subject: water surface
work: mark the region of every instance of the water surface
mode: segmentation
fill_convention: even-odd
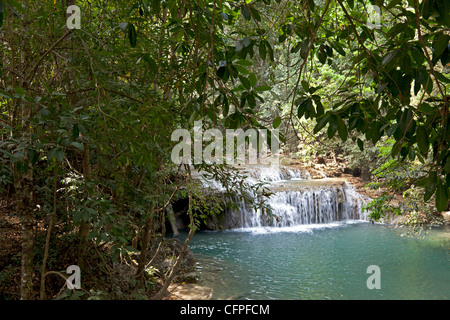
[[[219,232],[205,231],[196,233],[190,246],[197,259],[197,267],[201,272],[201,284],[213,287],[214,291],[213,299],[418,299],[450,299],[450,228],[435,228],[428,232],[424,239],[401,236],[405,229],[396,229],[386,225],[374,225],[364,222],[336,222],[327,224],[304,225],[282,228],[254,228]],[[380,266],[381,276],[381,289],[367,289],[366,281],[371,275],[366,272],[370,265]]]

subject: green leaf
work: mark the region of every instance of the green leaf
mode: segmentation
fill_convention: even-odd
[[[309,51],[308,52],[310,42],[309,38],[306,38],[302,43],[300,52],[300,56],[302,59],[306,59],[308,55]]]
[[[423,51],[420,46],[416,46],[411,49],[410,53],[415,61],[418,65],[422,65],[425,60],[425,57]]]
[[[424,201],[427,202],[435,192],[436,190],[436,182],[438,178],[437,179],[437,174],[434,170],[432,173],[431,171],[426,182],[425,186]]]
[[[337,116],[336,115],[336,120],[338,133],[341,139],[345,142],[347,139],[348,135],[348,131],[346,126],[344,122],[341,117]]]
[[[136,47],[137,39],[136,31],[135,26],[131,23],[129,23],[128,26],[128,35],[131,47],[133,48]]]
[[[336,133],[338,128],[335,114],[330,117],[329,126],[327,130],[327,135],[329,139],[333,138]]]
[[[265,60],[267,55],[266,46],[265,47],[265,42],[263,39],[261,42],[260,40],[259,49],[259,54],[262,60]]]
[[[439,23],[448,27],[450,27],[450,4],[448,0],[436,0],[437,10],[439,12],[440,16],[435,19],[439,22]]]
[[[150,7],[151,5],[151,12],[154,14],[158,14],[160,11],[160,2],[162,1],[158,0],[151,0]]]
[[[72,130],[72,139],[75,140],[79,137],[80,129],[79,131],[79,126],[76,124],[74,124]]]
[[[242,76],[239,76],[239,78],[244,87],[249,90],[251,88],[250,81],[246,78]]]
[[[353,9],[354,7],[354,0],[347,0],[347,2],[350,8]]]
[[[290,53],[297,53],[301,48],[301,42],[299,42],[299,43],[291,48]]]
[[[250,6],[250,10],[253,17],[253,18],[259,22],[261,22],[261,17],[258,11],[259,10],[257,10],[252,6]]]
[[[251,14],[249,10],[247,5],[245,4],[243,5],[242,5],[241,9],[241,13],[246,20],[250,20],[251,18]]]
[[[254,108],[256,107],[256,102],[255,98],[252,94],[248,94],[247,96],[247,100],[249,107],[253,109]]]
[[[1,28],[3,24],[4,10],[4,5],[2,1],[0,1],[0,28]]]
[[[302,79],[301,83],[304,91],[307,92],[309,91],[309,83],[307,81],[303,80]]]
[[[382,65],[386,65],[387,64],[396,56],[397,52],[397,50],[395,50],[386,55],[382,62]]]
[[[281,123],[282,120],[280,116],[278,116],[273,120],[273,124],[272,124],[274,129],[278,128]]]
[[[266,41],[265,43],[266,45],[267,50],[269,54],[269,57],[272,62],[274,61],[274,53],[273,49],[270,44],[270,43]]]
[[[251,66],[254,64],[250,61],[241,59],[237,61],[234,63],[242,66]]]
[[[422,14],[424,19],[428,19],[430,16],[434,7],[434,0],[424,0],[422,3]]]
[[[374,145],[375,144],[379,141],[382,135],[382,129],[381,131],[382,123],[380,122],[375,122],[372,126],[371,139]]]
[[[324,114],[324,108],[319,98],[317,101],[315,98],[316,110],[317,116],[320,116]]]
[[[429,147],[429,143],[428,134],[425,127],[423,126],[419,126],[416,131],[416,141],[420,151],[422,155],[426,155],[428,151]]]
[[[433,41],[434,56],[436,57],[440,57],[441,55],[448,46],[449,42],[450,36],[445,34],[441,32],[437,35],[435,37]]]
[[[414,93],[416,96],[418,92],[419,92],[421,84],[423,83],[423,76],[421,72],[419,70],[416,75],[414,87]]]
[[[82,151],[84,150],[84,145],[78,142],[72,142],[71,145]]]
[[[283,34],[279,36],[278,41],[280,44],[284,42],[287,38],[287,35],[285,34]]]
[[[388,9],[388,10],[399,4],[401,4],[402,0],[391,0],[387,6],[386,9]]]
[[[249,37],[244,37],[242,41],[242,44],[245,46],[243,47],[247,47],[251,45],[252,41]]]
[[[315,112],[314,111],[312,99],[308,98],[307,100],[302,103],[302,104],[304,107],[305,117],[308,118],[312,115],[310,114]]]
[[[236,64],[233,66],[236,70],[236,71],[242,74],[249,74],[249,71],[244,67]]]
[[[318,58],[320,63],[325,64],[327,59],[327,55],[325,50],[320,50],[319,48],[318,54]]]
[[[401,141],[399,141],[395,143],[392,148],[391,155],[393,157],[395,157],[399,153],[402,148],[403,144],[402,145]]]
[[[324,128],[327,123],[328,123],[329,119],[329,114],[326,114],[324,115],[318,119],[317,123],[314,129],[314,133],[316,134],[317,133],[323,128]]]
[[[430,95],[433,89],[433,82],[431,77],[429,77],[425,82],[425,87],[424,87],[426,92]]]
[[[257,78],[255,74],[253,73],[251,73],[248,78],[249,82],[250,82],[250,86],[253,87],[255,86],[257,82]]]
[[[255,88],[254,90],[260,92],[266,91],[270,91],[272,88],[272,87],[265,85],[256,87]]]
[[[388,34],[391,38],[395,37],[395,36],[400,33],[409,26],[408,25],[407,23],[397,23],[399,24],[395,24],[389,29]]]
[[[450,78],[449,78],[446,76],[442,74],[435,70],[435,72],[434,72],[438,80],[442,82],[447,83],[447,84],[450,83]]]
[[[21,4],[20,4],[14,0],[6,0],[10,6],[19,11],[23,13],[27,12],[26,11]]]
[[[226,73],[227,69],[226,67],[221,67],[219,68],[218,69],[216,75],[220,78],[226,81],[227,81]]]
[[[64,152],[62,148],[60,147],[56,147],[49,150],[48,155],[48,161],[53,161],[51,160],[56,159],[56,161],[62,162],[64,158]]]
[[[150,55],[151,54],[145,54],[143,57],[144,61],[148,63],[147,64],[151,71],[157,71],[158,67],[155,61]]]
[[[433,107],[426,103],[422,103],[418,108],[418,112],[419,111],[423,113],[429,114],[436,111],[436,108]]]
[[[64,159],[64,152],[62,148],[58,148],[56,151],[55,158],[56,156],[57,161],[62,162]]]
[[[364,145],[363,141],[359,138],[357,140],[357,144],[360,150],[363,151],[364,149]]]
[[[439,212],[445,211],[448,205],[448,197],[447,190],[446,186],[441,184],[440,181],[438,182],[436,193],[436,207]]]
[[[450,172],[450,157],[448,157],[445,164],[443,168],[446,173],[449,174]]]
[[[14,93],[18,96],[22,97],[25,96],[25,90],[21,87],[15,87],[14,89]]]
[[[27,156],[29,160],[33,165],[38,161],[39,157],[39,153],[36,151],[32,149],[28,149],[27,152]]]
[[[346,53],[343,49],[341,45],[337,42],[333,41],[328,41],[328,42],[332,48],[336,50],[340,55],[345,56],[346,54]]]

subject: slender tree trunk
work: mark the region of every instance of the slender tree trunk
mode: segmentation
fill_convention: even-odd
[[[51,234],[54,223],[55,223],[57,210],[56,207],[57,201],[56,203],[57,187],[57,167],[55,167],[54,172],[54,178],[53,201],[53,211],[50,216],[49,223],[47,231],[46,241],[44,251],[44,256],[42,264],[41,272],[40,295],[40,300],[45,300],[45,287],[46,269],[46,265],[48,257],[49,251]]]
[[[35,220],[34,211],[35,207],[34,198],[33,171],[33,167],[26,156],[27,152],[26,147],[24,151],[25,156],[22,159],[22,171],[16,163],[12,167],[14,182],[16,202],[16,211],[21,219],[22,231],[21,273],[20,292],[22,300],[30,300],[34,298],[33,283],[34,238],[35,234],[34,230]],[[9,37],[8,41],[11,49],[11,84],[14,89],[17,86],[21,88],[26,88],[23,66],[25,65],[24,43],[22,42],[19,46],[15,46],[17,40],[23,36],[23,23],[20,27],[20,32],[14,33],[13,28],[11,24],[12,16],[11,10],[7,10],[7,33]],[[30,116],[32,113],[31,106],[25,102],[16,100],[13,103],[10,117],[13,127],[22,122],[23,128],[21,132],[17,132],[26,143],[32,144],[32,139],[31,128],[28,123]],[[16,63],[18,58],[19,64]]]
[[[189,244],[193,237],[195,233],[195,228],[193,216],[191,210],[192,197],[193,196],[189,195],[189,208],[190,226],[190,230],[181,250],[178,256],[175,264],[168,277],[164,283],[163,287],[150,299],[153,300],[159,300],[163,298],[167,293],[167,289],[171,284],[183,261],[184,255],[187,249]]]
[[[158,300],[163,298],[167,293],[167,288],[169,287],[173,280],[180,267],[189,244],[193,237],[195,233],[195,225],[193,216],[192,211],[192,195],[193,194],[189,193],[189,204],[188,211],[190,219],[190,230],[181,250],[177,258],[176,262],[174,266],[161,289],[150,299],[153,300]]]
[[[87,238],[90,229],[90,225],[89,221],[82,221],[80,225],[79,232],[79,240],[78,261],[78,265],[81,269],[84,265],[84,261],[86,252],[87,244]],[[87,143],[84,145],[83,160],[83,174],[86,181],[89,179],[91,173],[90,162],[89,150],[89,146]]]
[[[151,234],[150,231],[154,223],[153,214],[153,210],[151,211],[149,219],[148,217],[144,226],[142,238],[141,243],[141,249],[139,257],[137,270],[136,273],[136,278],[140,283],[142,285],[144,281],[145,270],[146,262],[147,257],[148,245],[150,241]]]
[[[82,221],[80,224],[79,231],[78,236],[79,234],[78,261],[78,265],[81,269],[84,265],[84,262],[86,253],[87,243],[87,237],[89,234],[90,229],[90,225],[89,221]],[[84,144],[84,150],[82,154],[82,170],[85,182],[87,182],[91,175],[90,156],[89,145],[86,141]],[[77,97],[74,92],[76,91],[73,85],[74,80],[72,76],[70,65],[68,65],[67,73],[66,73],[69,96],[70,102],[72,106],[75,106],[77,102]],[[66,40],[67,46],[73,50],[72,34]],[[76,0],[67,0],[67,7],[78,4]],[[68,51],[68,56],[70,56],[72,51]],[[68,13],[68,17],[70,17],[71,13]]]
[[[28,173],[24,175],[19,172],[16,166],[14,166],[14,172],[16,195],[16,209],[20,216],[22,227],[22,246],[21,269],[21,276],[20,291],[22,300],[29,300],[33,299],[33,264],[34,254],[33,250],[34,246],[34,236],[33,187],[33,178],[31,165],[28,171]]]

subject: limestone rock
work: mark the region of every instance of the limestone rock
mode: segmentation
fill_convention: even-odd
[[[450,211],[445,211],[441,212],[442,218],[443,216],[444,224],[450,225]]]

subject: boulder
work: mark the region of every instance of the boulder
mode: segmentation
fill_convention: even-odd
[[[114,262],[112,269],[112,275],[111,279],[113,288],[115,293],[120,296],[131,294],[135,288],[136,282],[136,267],[126,264]]]
[[[168,272],[174,265],[181,251],[184,244],[182,241],[176,238],[170,239],[165,239],[157,255],[151,264],[163,274]],[[184,254],[182,262],[179,271],[181,274],[185,273],[190,272],[194,269],[195,263],[195,257],[191,250],[187,248]],[[155,248],[149,252],[148,258],[151,259],[155,252],[156,248]]]
[[[444,224],[449,225],[450,225],[450,211],[444,211],[442,212],[441,213],[442,218],[443,216],[443,220]]]

